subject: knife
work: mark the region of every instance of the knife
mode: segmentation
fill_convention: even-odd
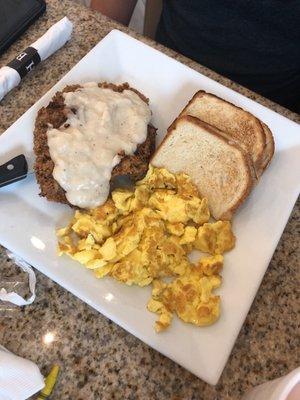
[[[29,162],[29,166],[26,158],[24,154],[20,154],[2,165],[0,165],[0,188],[24,179],[28,176],[34,173],[33,168],[32,156],[28,156]],[[116,188],[124,188],[133,187],[134,183],[128,175],[124,175],[114,178],[111,182],[111,189],[113,190]]]
[[[32,172],[28,172],[28,164],[24,154],[20,154],[10,160],[4,164],[0,166],[0,188],[24,179]]]

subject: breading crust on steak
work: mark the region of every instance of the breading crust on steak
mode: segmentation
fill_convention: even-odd
[[[54,163],[50,156],[47,138],[47,131],[50,126],[57,129],[67,120],[67,115],[69,111],[64,104],[63,92],[71,92],[81,87],[78,85],[71,85],[65,87],[62,92],[57,92],[47,107],[41,108],[38,113],[35,124],[34,135],[34,150],[36,157],[35,165],[34,167],[38,184],[41,190],[40,195],[45,197],[49,200],[72,205],[68,201],[65,195],[65,191],[54,178],[52,174],[54,167]],[[143,178],[147,171],[150,159],[155,150],[156,129],[152,125],[148,125],[148,131],[146,140],[142,143],[138,145],[134,155],[125,155],[112,171],[112,179],[124,175],[129,176],[132,181],[136,181]],[[132,90],[144,101],[148,104],[148,100],[143,94],[132,88],[126,83],[119,85],[104,82],[97,85],[100,87],[110,89],[117,92],[121,92],[125,90]]]

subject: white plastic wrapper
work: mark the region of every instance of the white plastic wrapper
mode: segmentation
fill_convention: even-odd
[[[22,259],[16,255],[8,251],[7,252],[8,257],[13,260],[15,264],[21,268],[24,272],[28,273],[29,279],[29,287],[31,294],[30,299],[26,300],[18,294],[14,292],[9,292],[4,288],[0,288],[0,300],[12,303],[18,306],[22,306],[32,304],[35,299],[35,295],[36,277],[34,272],[31,266]]]

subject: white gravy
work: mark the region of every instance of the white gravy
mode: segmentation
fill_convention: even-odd
[[[118,154],[123,151],[126,155],[134,154],[138,144],[144,142],[147,136],[147,126],[151,117],[151,112],[148,106],[137,94],[130,90],[125,90],[121,93],[115,92],[110,89],[99,88],[96,83],[87,83],[74,92],[64,93],[65,105],[70,109],[76,110],[77,113],[69,112],[67,121],[58,129],[49,128],[47,133],[49,150],[54,164],[53,177],[66,192],[66,197],[71,204],[83,208],[92,208],[103,204],[109,195],[111,174],[113,168],[120,162],[121,158]]]

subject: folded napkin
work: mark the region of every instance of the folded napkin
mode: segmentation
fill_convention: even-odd
[[[59,21],[55,24],[40,38],[30,46],[36,49],[42,61],[46,59],[60,48],[70,39],[73,27],[72,22],[66,17],[65,17]]]
[[[287,375],[265,383],[260,385],[253,388],[244,395],[241,400],[300,400],[300,394],[298,391],[298,387],[296,387],[300,382],[300,367],[292,371]]]
[[[19,85],[22,77],[26,75],[32,68],[40,62],[46,59],[60,48],[70,39],[73,27],[72,23],[66,16],[50,28],[43,36],[33,43],[6,66],[0,68],[0,101],[10,90]]]
[[[37,365],[30,361],[17,356],[7,350],[4,347],[0,346],[0,400],[25,400],[42,389],[45,385],[43,376],[41,374]]]

